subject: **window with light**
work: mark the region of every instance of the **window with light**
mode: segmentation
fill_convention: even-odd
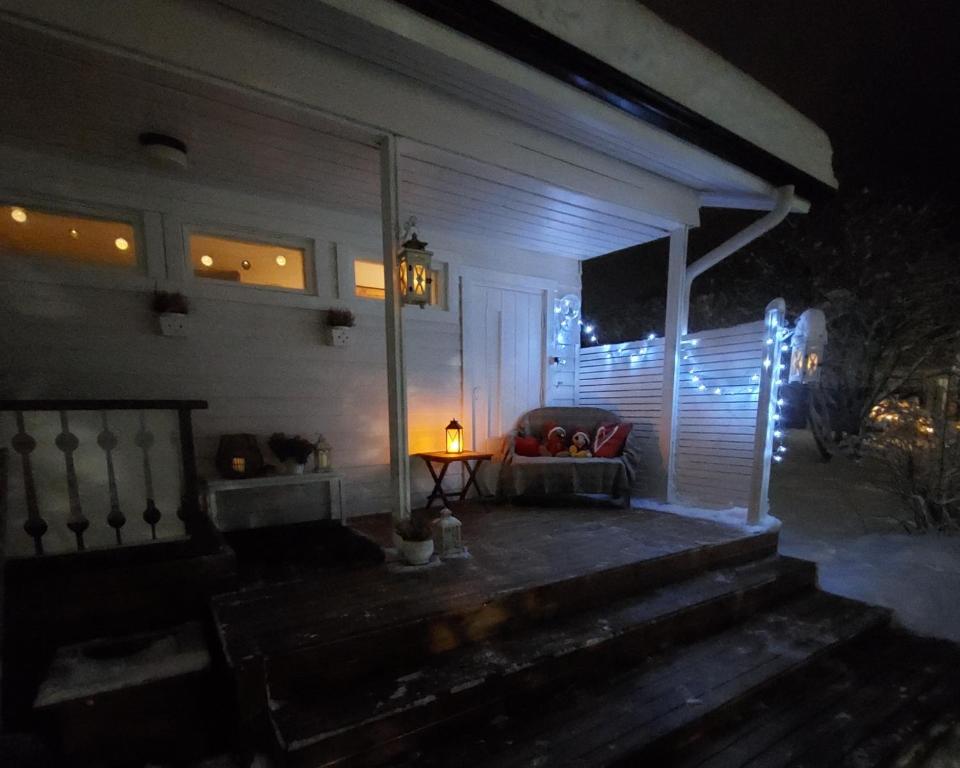
[[[0,207],[0,251],[17,253],[44,261],[53,261],[114,267],[135,268],[138,264],[137,240],[134,228],[129,222],[42,210],[27,205],[9,204]]]
[[[210,234],[192,233],[189,237],[189,255],[194,273],[198,278],[304,292],[306,288],[305,271],[305,250],[277,244],[251,241]]]

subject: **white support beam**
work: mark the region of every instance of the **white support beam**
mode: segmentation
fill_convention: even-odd
[[[397,138],[389,134],[382,139],[380,147],[380,166],[382,229],[385,296],[385,309],[390,457],[393,504],[392,512],[395,519],[407,519],[411,511],[410,474],[406,386],[403,345],[402,308],[403,304],[399,291],[398,272],[398,258],[400,225],[399,220],[399,182]]]
[[[685,301],[687,296],[686,273],[688,230],[685,226],[670,233],[665,329],[662,408],[659,433],[659,444],[662,463],[665,473],[665,486],[662,490],[663,499],[668,503],[676,503],[676,450],[679,404],[679,363],[682,338],[685,331],[681,324],[685,322]]]

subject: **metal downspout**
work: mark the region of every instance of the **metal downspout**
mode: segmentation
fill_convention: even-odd
[[[777,189],[777,199],[773,209],[709,252],[692,264],[687,266],[686,270],[681,322],[681,336],[688,333],[689,305],[692,281],[737,251],[746,246],[781,223],[791,211],[795,200],[794,188],[791,184]]]

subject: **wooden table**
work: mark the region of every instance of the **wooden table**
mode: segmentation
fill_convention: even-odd
[[[450,496],[459,496],[459,501],[464,501],[471,486],[475,489],[480,497],[484,496],[477,478],[477,470],[483,462],[492,459],[493,454],[465,451],[460,453],[434,452],[426,452],[414,454],[424,461],[435,483],[434,488],[427,499],[426,509],[429,509],[437,498],[441,499],[445,506],[450,506],[450,501],[442,486],[442,482],[451,464],[462,463],[466,469],[467,475],[467,480],[458,494],[454,493]],[[435,470],[434,464],[440,465],[439,473]]]

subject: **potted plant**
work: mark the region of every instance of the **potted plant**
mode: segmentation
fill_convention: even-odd
[[[332,308],[327,311],[326,318],[327,331],[329,343],[334,346],[343,346],[348,344],[351,339],[351,333],[350,329],[354,327],[356,320],[352,311],[344,308]]]
[[[307,460],[313,453],[314,445],[309,441],[298,436],[288,437],[283,433],[273,433],[268,442],[269,446],[278,459],[286,465],[291,474],[303,474]]]
[[[434,552],[433,530],[429,523],[422,521],[416,521],[412,519],[406,519],[398,523],[395,528],[395,532],[399,540],[399,550],[402,558],[408,565],[423,565],[429,562]]]
[[[187,335],[187,316],[189,312],[189,303],[186,297],[181,293],[155,290],[152,299],[152,308],[158,319],[160,330],[164,336],[181,337]]]

